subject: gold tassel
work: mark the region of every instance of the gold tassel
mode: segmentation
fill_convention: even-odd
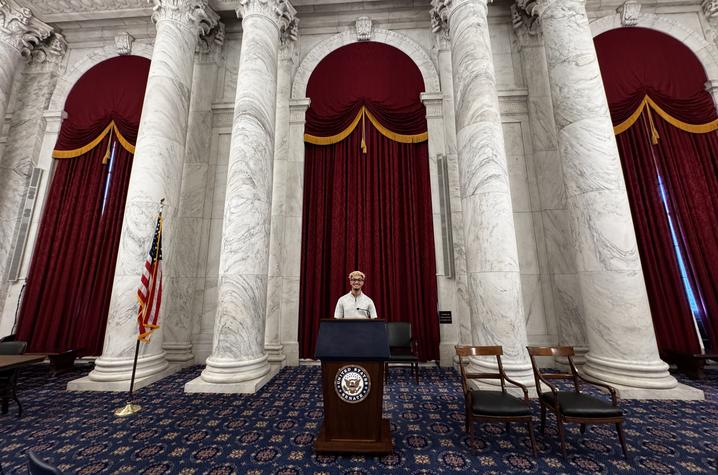
[[[114,129],[114,124],[113,127],[110,129],[109,136],[108,144],[105,156],[104,155],[102,163],[106,165],[109,161],[111,155],[112,141],[112,133]]]
[[[651,109],[650,105],[647,105],[646,108],[649,120],[649,122],[651,130],[651,140],[653,145],[657,145],[660,137],[658,132],[655,126],[651,111]]]
[[[361,111],[362,117],[362,132],[361,147],[363,154],[367,154],[367,148],[365,140],[365,109],[363,106]]]

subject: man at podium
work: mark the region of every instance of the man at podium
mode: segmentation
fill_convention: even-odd
[[[348,275],[351,288],[349,293],[339,298],[336,307],[334,317],[336,319],[364,319],[368,318],[377,319],[377,313],[373,301],[361,291],[365,281],[365,276],[361,271],[355,270]]]

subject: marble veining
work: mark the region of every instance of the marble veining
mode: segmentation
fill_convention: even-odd
[[[540,10],[559,147],[566,184],[571,236],[575,244],[576,261],[589,347],[585,368],[586,373],[599,379],[632,387],[670,389],[678,384],[659,357],[624,184],[616,144],[611,132],[612,124],[583,0],[563,0],[559,2],[544,2]]]

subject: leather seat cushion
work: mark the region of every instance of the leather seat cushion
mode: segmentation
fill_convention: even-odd
[[[474,415],[495,416],[531,416],[530,407],[523,400],[515,397],[510,394],[499,391],[472,390],[472,412]]]
[[[558,391],[558,400],[561,413],[570,417],[583,417],[590,418],[615,417],[622,416],[624,412],[619,408],[614,406],[610,403],[588,395],[565,391]],[[541,399],[546,403],[552,406],[555,405],[553,393],[549,392],[545,392],[541,394]]]

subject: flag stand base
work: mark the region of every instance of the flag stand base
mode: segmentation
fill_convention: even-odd
[[[128,402],[125,406],[119,408],[114,411],[114,415],[118,417],[126,417],[136,413],[141,410],[141,406]]]

